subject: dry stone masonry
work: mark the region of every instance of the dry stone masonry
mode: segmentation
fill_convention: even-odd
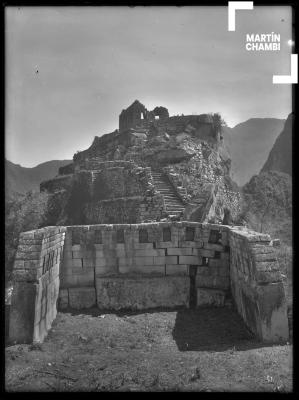
[[[274,249],[271,243],[270,236],[235,228],[231,228],[229,238],[231,251],[230,260],[230,271],[231,289],[238,310],[246,324],[256,335],[266,341],[277,340],[288,337],[287,307],[282,279]]]
[[[63,258],[63,250],[66,228],[64,227],[49,227],[38,230],[22,233],[20,237],[14,265],[14,286],[11,307],[9,329],[11,342],[17,341],[23,343],[35,341],[42,341],[46,335],[57,313],[57,302],[60,285],[60,270]]]
[[[223,306],[231,294],[238,310],[248,328],[262,340],[271,341],[287,340],[288,336],[288,324],[285,297],[275,254],[269,236],[250,231],[244,228],[213,224],[190,222],[158,222],[154,223],[50,227],[22,234],[14,267],[15,284],[12,299],[10,326],[10,337],[12,341],[21,342],[43,341],[57,312],[56,305],[61,309],[67,308],[84,309],[94,306],[106,310],[132,309],[139,310],[157,307],[199,307],[203,305]]]

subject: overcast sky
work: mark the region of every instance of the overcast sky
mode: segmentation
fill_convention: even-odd
[[[252,117],[267,117],[286,118],[291,109],[291,85],[272,85],[272,75],[289,75],[291,47],[286,43],[291,37],[291,8],[287,6],[256,6],[252,11],[236,11],[236,32],[227,32],[227,7],[53,7],[6,7],[6,158],[15,163],[30,167],[51,159],[71,159],[75,152],[89,147],[94,137],[110,132],[118,127],[118,116],[122,109],[127,107],[137,98],[149,109],[162,105],[168,108],[170,115],[212,112],[220,112],[231,127]],[[250,52],[245,49],[246,33],[268,33],[272,32],[281,34],[281,50],[277,52]]]

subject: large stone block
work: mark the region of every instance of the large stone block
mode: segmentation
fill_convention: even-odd
[[[159,249],[159,248],[162,249],[179,247],[178,241],[176,240],[174,241],[168,241],[162,242],[164,241],[159,241],[155,242],[156,244],[156,248]]]
[[[165,256],[165,249],[135,249],[137,250],[130,252],[133,254],[137,257],[156,257]]]
[[[13,343],[31,343],[33,339],[34,325],[35,311],[35,307],[37,292],[37,284],[30,283],[24,282],[15,282],[13,291],[12,296],[10,313],[9,328],[9,340]]]
[[[123,309],[133,309],[138,310],[159,307],[189,306],[189,301],[190,281],[189,277],[171,277],[162,277],[142,278],[138,277],[132,278],[117,278],[109,279],[97,278],[96,282],[97,300],[97,304],[100,309],[110,309],[114,310]]]
[[[96,291],[94,287],[80,287],[78,288],[71,288],[67,291],[69,291],[69,306],[72,308],[79,309],[90,308],[96,305]]]
[[[202,261],[201,257],[195,256],[179,256],[179,264],[199,265],[203,262]]]
[[[167,251],[167,255],[172,255],[187,256],[194,255],[193,252],[193,248],[189,247],[185,247],[187,248],[168,248]]]
[[[94,286],[94,271],[95,270],[91,269],[88,271],[83,271],[79,274],[80,273],[62,274],[61,277],[61,288],[75,287],[78,286]]]
[[[83,260],[81,259],[72,259],[72,266],[75,267],[83,267]]]
[[[202,249],[204,244],[202,240],[196,241],[189,241],[179,240],[179,244],[178,244],[180,248],[195,248]]]
[[[83,273],[77,274],[75,275],[76,279],[76,285],[80,287],[89,286],[94,286],[94,271],[93,269],[90,269],[86,270],[81,272]]]
[[[96,258],[95,261],[95,267],[99,267],[112,266],[110,267],[117,265],[118,263],[118,261],[116,257],[114,258],[108,257],[110,258]],[[121,260],[120,258],[119,262]]]
[[[95,266],[95,259],[85,258],[83,260],[83,268],[94,268]]]
[[[187,265],[181,265],[175,264],[173,265],[169,264],[171,265],[166,265],[166,275],[181,275],[188,276],[189,274],[189,266]]]
[[[141,265],[131,264],[125,265],[127,264],[123,264],[119,266],[119,273],[122,274],[130,274],[132,273],[142,275],[165,275],[165,265]]]
[[[173,264],[177,264],[178,258],[177,256],[164,256],[160,257],[154,257],[154,264],[157,265]]]
[[[137,249],[153,249],[154,247],[153,248],[153,243],[143,243],[135,242],[134,244],[134,248]]]

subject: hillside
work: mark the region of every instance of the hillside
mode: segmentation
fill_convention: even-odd
[[[286,244],[291,244],[292,228],[292,179],[290,175],[276,171],[270,171],[268,172],[263,172],[253,177],[243,188],[243,192],[246,197],[247,205],[251,215],[251,224],[253,229],[260,230],[268,233],[283,240]]]
[[[58,169],[63,166],[71,162],[70,160],[53,160],[42,163],[32,168],[27,168],[11,162],[5,159],[5,187],[6,195],[10,196],[15,193],[19,193],[23,194],[30,190],[39,191],[39,185],[41,181],[49,179],[55,177],[58,173]]]
[[[273,118],[252,118],[237,125],[233,128],[225,127],[223,133],[226,147],[232,160],[231,172],[233,180],[241,186],[248,182],[252,176],[258,174],[267,158],[272,147],[277,137],[283,128],[285,120]]]
[[[281,133],[276,140],[270,153],[268,158],[261,171],[262,172],[273,170],[278,171],[292,175],[292,132],[293,118],[292,114],[289,114],[283,129]]]

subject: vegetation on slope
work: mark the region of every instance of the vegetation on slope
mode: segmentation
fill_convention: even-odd
[[[263,167],[261,172],[264,172],[272,170],[283,172],[292,175],[292,145],[293,117],[290,113],[281,133],[275,142],[266,162]]]
[[[253,175],[258,174],[264,164],[277,137],[279,135],[283,128],[285,120],[273,118],[252,118],[235,126],[234,128],[224,127],[223,132],[224,142],[232,160],[232,179],[242,186],[251,179]]]
[[[65,166],[70,163],[70,160],[53,160],[46,162],[40,164],[32,168],[28,168],[18,165],[6,160],[5,163],[5,188],[6,196],[12,196],[16,194],[24,194],[28,191],[39,191],[39,185],[42,181],[50,179],[57,175],[59,167]]]
[[[257,231],[270,234],[272,238],[280,238],[281,244],[277,249],[277,255],[280,266],[281,272],[286,275],[290,284],[292,280],[292,180],[290,175],[276,171],[270,171],[261,173],[253,177],[243,188],[243,197],[244,199],[242,216],[245,220],[248,227]]]

